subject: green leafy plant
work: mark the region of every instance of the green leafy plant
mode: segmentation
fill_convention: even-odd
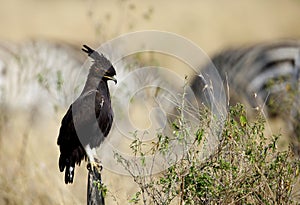
[[[94,182],[93,180],[93,185],[97,187],[97,189],[101,192],[103,197],[105,197],[108,191],[107,186],[99,180],[95,180]]]
[[[200,126],[195,133],[190,133],[190,129],[181,116],[173,123],[173,135],[168,137],[158,132],[157,141],[150,150],[154,155],[157,153],[165,153],[169,148],[169,141],[184,139],[186,134],[193,135],[194,140],[185,154],[175,163],[160,174],[147,176],[141,175],[142,171],[134,172],[131,170],[135,169],[143,170],[143,167],[139,167],[137,161],[124,159],[119,153],[115,156],[119,163],[129,172],[133,179],[137,184],[140,190],[131,198],[130,203],[137,203],[142,201],[145,204],[171,204],[175,203],[180,204],[296,204],[295,197],[296,190],[295,189],[299,174],[299,160],[295,159],[290,149],[281,151],[277,147],[280,136],[276,135],[269,137],[264,136],[264,127],[265,119],[259,114],[253,122],[248,119],[243,105],[239,104],[235,106],[231,107],[223,129],[222,138],[217,149],[208,157],[203,159],[200,145],[207,135],[204,129]],[[148,152],[143,152],[144,146],[142,142],[138,140],[134,140],[131,147],[137,157],[143,156]],[[135,136],[137,139],[137,132]]]

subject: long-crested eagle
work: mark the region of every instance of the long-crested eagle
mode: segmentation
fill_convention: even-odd
[[[84,45],[82,50],[88,54],[94,61],[90,68],[86,83],[80,95],[70,106],[62,120],[57,143],[60,149],[59,168],[62,173],[65,169],[65,184],[72,183],[74,176],[75,164],[80,165],[81,161],[88,159],[90,167],[99,169],[98,158],[97,160],[96,149],[100,145],[108,134],[111,128],[113,120],[113,113],[107,81],[112,79],[116,84],[117,82],[115,78],[116,72],[112,64],[107,58],[85,45]]]

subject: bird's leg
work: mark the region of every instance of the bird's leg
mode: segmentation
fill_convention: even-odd
[[[88,163],[87,165],[87,169],[90,171],[91,170],[98,173],[101,173],[102,169],[102,165],[100,161],[99,163],[98,160],[97,161],[93,161]]]
[[[96,171],[97,173],[101,173],[102,169],[102,165],[100,161],[97,157],[96,150],[95,148],[91,148],[90,145],[87,145],[85,148],[87,156],[89,161],[87,165],[87,169],[90,171],[91,170],[95,172]]]

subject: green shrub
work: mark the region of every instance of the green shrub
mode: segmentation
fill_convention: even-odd
[[[205,138],[206,134],[204,130],[200,127],[194,135],[194,141],[189,147],[188,151],[174,164],[160,174],[147,176],[139,175],[135,173],[144,173],[140,171],[134,173],[132,169],[143,169],[143,167],[139,167],[140,163],[134,160],[128,160],[116,153],[115,157],[131,175],[140,189],[129,202],[134,203],[142,202],[145,204],[205,204],[294,204],[295,185],[298,179],[299,171],[299,160],[293,158],[293,155],[290,149],[282,151],[278,150],[277,145],[280,136],[276,136],[266,137],[263,132],[265,120],[262,116],[258,116],[254,121],[248,121],[243,105],[238,104],[235,106],[231,107],[222,132],[222,138],[217,149],[208,157],[203,160],[201,149],[198,147]],[[164,136],[159,132],[157,141],[152,148],[147,151],[143,148],[144,144],[139,139],[137,133],[134,134],[135,138],[131,146],[137,159],[141,160],[147,153],[164,153],[168,147],[170,141],[182,138],[191,130],[186,123],[177,123],[183,119],[178,119],[174,123],[174,129],[173,136]]]

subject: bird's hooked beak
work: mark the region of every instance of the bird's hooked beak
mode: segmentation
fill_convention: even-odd
[[[115,82],[116,85],[117,83],[117,79],[114,77],[108,76],[104,76],[106,79],[111,80]]]

